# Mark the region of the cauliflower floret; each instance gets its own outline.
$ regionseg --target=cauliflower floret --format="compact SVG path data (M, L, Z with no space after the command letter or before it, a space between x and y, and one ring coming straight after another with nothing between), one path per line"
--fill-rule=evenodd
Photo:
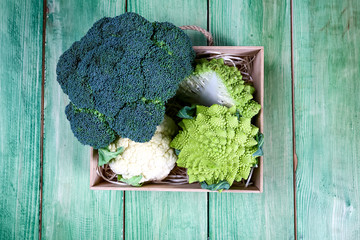
M157 129L154 135L150 141L145 143L138 143L126 138L120 138L108 147L110 151L115 151L120 147L124 147L124 152L116 157L116 158L108 163L114 173L121 175L125 180L135 176L141 175L143 176L140 183L155 180L161 180L167 177L170 172L174 167L177 159L174 149L169 146L173 136L177 133L177 127L174 121L169 117L165 115L165 117L161 125L157 127Z

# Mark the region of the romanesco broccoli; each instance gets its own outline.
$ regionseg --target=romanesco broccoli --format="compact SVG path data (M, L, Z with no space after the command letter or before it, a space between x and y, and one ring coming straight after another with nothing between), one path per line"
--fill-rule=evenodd
M196 116L192 119L184 119L178 124L182 129L176 137L171 142L170 146L181 151L178 157L177 165L181 167L187 168L190 183L198 181L201 182L205 181L209 185L225 180L231 185L235 181L239 181L242 179L247 179L252 166L256 164L256 157L251 156L257 149L257 142L254 138L258 132L258 128L251 124L251 119L242 117L239 120L236 114L236 106L229 108L215 104L210 107L207 107L198 105L196 109Z
M194 72L184 81L180 85L178 92L179 96L184 100L192 104L198 104L208 106L215 104L217 104L229 107L235 105L240 114L244 117L251 118L257 114L262 106L252 99L255 88L248 84L245 84L243 80L240 71L235 67L226 66L223 59L213 59L209 61L206 59L201 59L196 62L197 64Z

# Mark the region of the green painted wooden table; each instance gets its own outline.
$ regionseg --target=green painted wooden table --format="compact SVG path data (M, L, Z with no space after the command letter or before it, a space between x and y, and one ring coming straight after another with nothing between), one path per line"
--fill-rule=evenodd
M0 239L137 239L311 239L360 239L359 182L360 176L360 1L266 0L262 1L244 0L198 0L194 1L158 0L47 0L1 0L0 15L0 158L1 164ZM137 12L150 20L169 21L177 25L198 25L213 33L216 45L243 46L265 46L265 123L264 194L254 194L94 191L89 190L89 148L81 145L73 136L64 113L64 108L68 101L56 81L56 63L61 53L84 34L94 21L104 16L116 16L126 11ZM195 45L206 45L205 39L198 33L188 32ZM295 151L298 159L296 174L294 161Z

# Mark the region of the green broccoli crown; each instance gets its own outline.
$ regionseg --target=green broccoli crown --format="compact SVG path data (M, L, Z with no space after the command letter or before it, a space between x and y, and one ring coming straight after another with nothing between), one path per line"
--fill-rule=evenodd
M224 60L220 58L221 59L211 59L213 60L201 59L197 60L195 70L186 80L181 83L178 91L180 96L186 101L207 106L217 104L230 107L235 105L239 112L244 117L251 118L257 114L262 106L253 100L252 99L255 88L248 84L245 84L242 78L240 71L235 67L231 67L224 64Z
M238 118L236 114L236 106L229 108L215 104L210 107L207 107L198 105L196 109L196 116L192 119L183 119L179 125L182 129L179 133L173 140L170 146L181 151L178 157L177 165L181 167L187 168L190 183L198 181L201 182L205 181L208 184L215 184L221 181L226 180L231 186L234 180L239 181L243 178L247 179L252 166L256 163L256 157L251 156L257 150L255 137L259 129L255 126L251 124L251 119L242 117Z
M102 18L93 25L82 39L74 43L60 58L57 65L57 79L63 90L69 97L71 102L79 109L93 110L102 114L107 118L106 123L119 135L138 142L145 142L150 140L156 129L163 119L165 103L174 96L181 81L192 73L193 69L192 64L195 56L190 39L183 31L171 23L163 22L150 22L136 13L126 13L113 18ZM80 135L92 133L83 131L75 133L80 142L93 146L106 147L110 142L105 143L103 139L96 141L97 135L93 134L94 141ZM76 118L80 115L68 116L71 126L82 127L82 121ZM84 128L91 132L93 128Z
M73 133L78 138L80 142L86 142L90 145L97 149L103 147L106 143L113 142L116 138L116 133L110 128L104 115L95 110L81 109L77 108L73 103L69 103L65 110L67 117L70 122Z

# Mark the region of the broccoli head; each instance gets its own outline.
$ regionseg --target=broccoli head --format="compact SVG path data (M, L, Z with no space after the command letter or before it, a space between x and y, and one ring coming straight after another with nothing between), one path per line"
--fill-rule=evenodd
M251 124L251 119L242 117L238 118L236 114L236 106L229 108L215 104L210 107L200 106L196 106L196 116L192 119L183 119L179 125L182 129L176 137L171 142L170 146L180 151L177 162L178 166L186 168L189 176L189 183L198 181L201 182L205 181L208 185L215 184L225 180L231 185L235 181L248 178L251 169L256 163L256 157L251 155L257 151L257 143L255 137L259 129L255 126Z
M115 140L117 135L116 135L115 131L110 128L105 116L97 111L96 110L82 109L77 108L73 103L69 103L65 110L67 117L71 124L71 128L74 134L80 142L86 142L90 145L97 149L103 147L105 143L111 142Z
M69 97L71 103L67 108L66 113L74 134L81 143L97 148L109 145L114 139L114 134L139 142L146 142L150 140L155 132L157 127L163 120L165 103L176 94L180 82L192 73L193 69L192 65L195 55L190 39L181 29L168 22L150 22L136 13L126 13L113 18L104 17L95 23L81 40L76 42L60 56L57 66L57 79L63 90ZM98 127L95 122L101 123ZM101 129L106 131L100 134Z
M244 117L251 118L257 114L262 106L252 99L255 88L252 86L243 82L241 72L235 67L226 66L223 59L213 59L209 61L206 59L201 59L197 61L195 71L187 79L180 84L179 95L182 99L193 104L199 104L209 106L217 104L230 107L235 105L240 114Z

